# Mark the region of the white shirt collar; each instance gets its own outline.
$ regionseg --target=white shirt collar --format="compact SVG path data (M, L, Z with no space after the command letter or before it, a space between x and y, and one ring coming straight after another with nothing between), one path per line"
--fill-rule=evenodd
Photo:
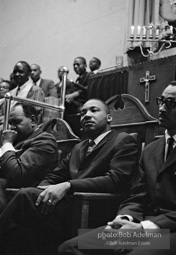
M112 131L110 130L100 135L96 138L95 137L94 141L96 145L110 132ZM90 138L89 141L91 140Z
M165 141L166 145L167 143L168 138L172 137L169 135L167 130L165 130ZM173 147L175 147L176 143L176 133L173 137L175 141Z

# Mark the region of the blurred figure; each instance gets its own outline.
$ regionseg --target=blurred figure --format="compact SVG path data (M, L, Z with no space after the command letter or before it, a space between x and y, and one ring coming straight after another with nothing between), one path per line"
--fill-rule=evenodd
M4 103L4 95L11 90L11 85L10 81L6 80L3 80L0 84L0 123L2 122L4 118L3 115L3 110L2 108L4 107L2 107Z
M61 94L62 82L62 78L63 70L64 66L60 66L58 69L58 75L59 81L56 85L55 83L57 90L58 98L60 98ZM76 89L72 81L68 79L67 78L66 87L66 95L69 94L74 93L72 92L76 91Z
M0 77L0 84L3 80L4 79Z
M42 72L40 66L36 64L32 64L31 67L31 77L35 85L36 85L42 89L45 95L45 97L51 96L56 97L57 97L57 91L53 81L52 80L44 79L41 78L41 74Z
M3 80L0 84L0 99L4 98L4 95L11 90L11 82L7 80Z
M98 69L100 68L101 64L101 62L98 58L94 57L90 60L89 65L89 67L91 71L91 74L96 74L100 71Z

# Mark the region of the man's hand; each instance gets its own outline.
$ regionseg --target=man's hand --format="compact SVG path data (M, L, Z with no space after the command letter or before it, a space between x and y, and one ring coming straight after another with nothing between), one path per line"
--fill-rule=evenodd
M66 195L70 188L70 183L68 182L64 182L59 184L47 186L38 186L39 189L44 189L44 191L42 191L38 197L36 202L36 206L42 205L41 206L41 213L47 214L53 211L54 208L58 201L59 201Z
M9 143L13 144L13 142L14 142L16 138L18 133L14 130L5 130L2 132L1 141L2 145L6 144L4 143Z
M137 223L131 222L127 220L118 218L115 218L113 221L109 222L108 223L108 224L105 229L143 229L142 225L141 223Z
M65 97L66 102L68 103L72 103L75 98L79 96L79 92L77 91L70 94L67 94Z

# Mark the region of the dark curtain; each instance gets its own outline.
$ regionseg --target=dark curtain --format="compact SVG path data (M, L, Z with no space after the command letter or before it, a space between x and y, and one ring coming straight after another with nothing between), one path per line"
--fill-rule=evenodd
M118 94L127 93L128 77L128 71L126 70L118 69L112 71L106 72L92 76L89 78L88 89L88 99L93 98L99 98L105 101L112 96Z

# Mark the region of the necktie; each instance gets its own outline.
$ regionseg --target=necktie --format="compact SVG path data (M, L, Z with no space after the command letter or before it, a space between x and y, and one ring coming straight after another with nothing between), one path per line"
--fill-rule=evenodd
M20 86L19 85L16 92L16 96L17 96L20 90Z
M166 158L167 159L171 153L173 149L174 138L173 137L169 137L171 138L168 138L167 142L168 144L168 148Z
M88 148L86 154L87 157L92 151L96 144L95 143L92 139L89 143Z

